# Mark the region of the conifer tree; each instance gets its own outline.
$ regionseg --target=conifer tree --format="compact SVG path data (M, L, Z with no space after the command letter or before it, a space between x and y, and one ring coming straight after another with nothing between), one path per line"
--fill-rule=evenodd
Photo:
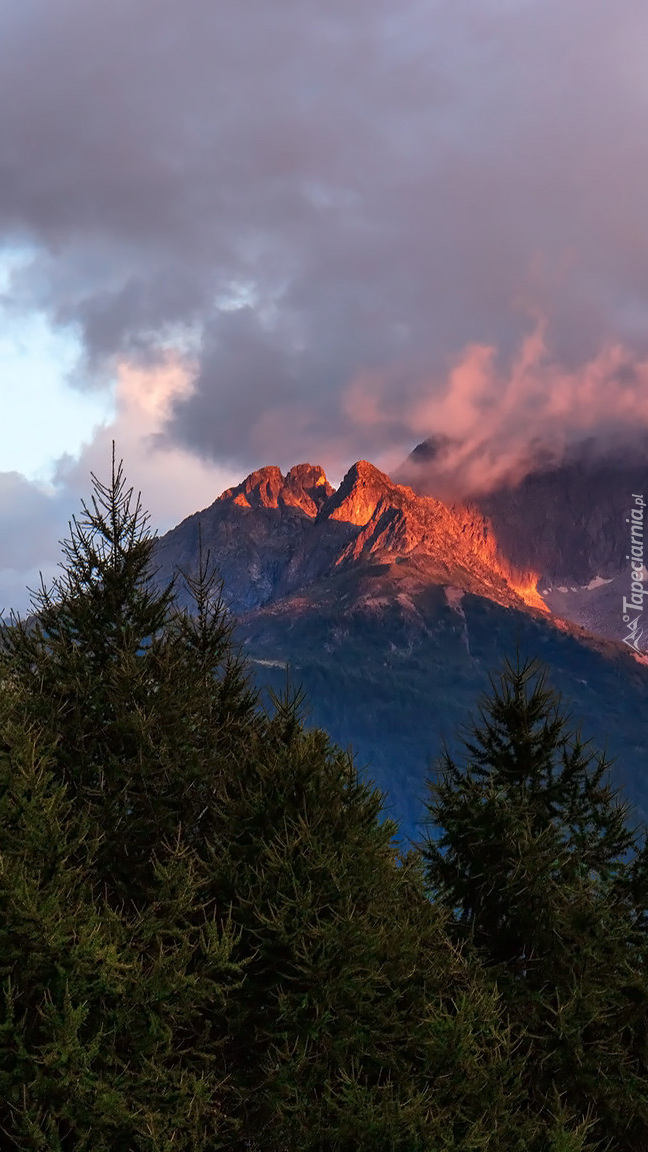
M196 575L187 577L190 592L197 596L197 613L179 612L174 603L174 583L158 588L153 567L155 542L140 500L126 483L122 463L116 466L113 446L112 478L108 485L92 477L93 495L70 525L70 537L63 545L62 575L33 596L33 615L26 621L13 615L0 643L0 672L12 686L17 708L25 723L37 723L56 746L55 759L60 778L77 795L93 805L103 836L97 860L101 880L113 888L117 899L134 899L151 876L150 863L155 847L182 828L187 835L207 834L205 821L220 772L216 761L235 740L234 729L253 724L258 705L246 671L234 650L231 625L207 556Z
M399 857L376 789L360 781L351 759L301 722L298 699L280 698L268 714L261 709L239 653L208 554L186 578L196 606L193 613L176 610L171 586L159 590L153 578L154 543L141 508L115 461L108 486L93 478L93 497L71 529L60 579L36 595L32 620L12 619L0 646L0 927L0 1124L10 1150L129 1152L235 1149L247 1152L500 1152L582 1152L589 1122L558 1102L543 1111L527 1105L519 1042L475 953L449 937L448 912L427 901L418 859Z
M236 1134L235 1108L223 1063L225 1004L243 976L231 957L235 938L227 928L221 929L204 897L205 883L197 861L179 843L159 848L156 899L139 911L111 907L97 887L94 876L99 835L85 805L70 800L66 786L58 781L40 742L8 720L3 722L0 758L0 1146L8 1152L91 1152L147 1152L228 1149Z
M613 1149L641 1149L648 1138L648 1086L645 1043L648 984L644 970L646 890L634 883L639 838L627 825L628 812L609 783L609 762L571 731L559 697L548 687L546 674L536 661L508 663L480 708L480 721L464 736L465 764L460 764L446 751L428 806L431 829L423 849L427 882L433 899L441 900L451 913L456 939L470 939L492 970L519 1038L527 1045L530 1093L540 1111L560 1097L578 1115L593 1117L592 1139L611 1138Z
M246 965L246 981L234 1002L228 1056L243 1097L243 1138L264 1151L324 1152L330 1150L428 1152L439 1149L498 1148L574 1152L582 1147L583 1128L563 1112L539 1121L522 1107L521 1069L497 997L476 960L451 942L446 931L446 914L427 900L417 855L401 858L392 843L395 825L381 818L383 796L359 778L350 756L331 746L323 731L305 731L299 718L300 694L275 699L275 711L239 775L232 775L221 798L223 835L214 847L213 872L217 890L227 894L233 924L241 933L234 956Z

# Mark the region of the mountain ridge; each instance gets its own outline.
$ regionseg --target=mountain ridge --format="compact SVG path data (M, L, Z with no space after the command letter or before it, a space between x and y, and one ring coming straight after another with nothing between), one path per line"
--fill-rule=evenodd
M625 646L617 628L598 636L544 603L536 588L539 574L511 563L497 539L492 520L474 503L448 504L396 482L367 461L357 461L335 491L318 465L296 465L284 475L275 465L259 469L161 538L156 544L157 579L166 580L178 570L196 570L199 536L223 578L224 596L237 621L237 631L260 688L283 689L287 675L306 689L312 716L342 746L349 745L386 793L406 836L416 837L425 778L446 740L460 726L506 655L539 656L549 667L553 681L573 707L575 719L597 743L618 757L615 780L647 816L648 790L637 767L648 755L648 657ZM607 621L618 622L615 583L595 586L611 598Z
M397 483L366 460L353 463L336 491L329 483L320 465L296 464L285 476L274 464L259 469L225 492L208 508L187 518L159 541L156 558L165 576L193 551L200 523L204 545L210 548L223 576L227 598L235 612L259 606L361 559L414 555L427 558L429 580L457 584L469 591L479 591L507 607L523 604L540 611L547 611L535 588L537 574L514 567L498 547L489 519L474 506L457 504L451 507L429 495L419 495L411 488Z

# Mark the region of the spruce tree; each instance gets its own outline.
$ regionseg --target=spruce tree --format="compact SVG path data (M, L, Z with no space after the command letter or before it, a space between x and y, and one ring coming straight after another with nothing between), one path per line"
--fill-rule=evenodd
M90 812L57 778L46 746L6 718L1 726L3 749L0 753L0 1146L8 1152L145 1152L229 1149L237 1131L235 1100L227 1080L223 1051L227 1000L244 976L232 958L234 938L230 929L220 927L205 896L205 878L196 859L181 844L161 845L155 865L157 884L155 899L139 910L112 907L96 884L95 871L100 838Z
M116 900L137 898L152 878L151 861L156 847L182 829L185 837L207 835L206 820L220 773L217 762L255 720L257 704L246 670L233 645L232 630L215 576L202 557L198 573L187 577L190 592L197 597L195 615L175 608L174 582L160 589L154 577L154 541L140 499L126 483L122 463L116 464L113 447L112 476L107 485L92 476L93 492L90 503L83 502L81 517L72 519L69 538L63 545L62 575L33 596L33 613L27 621L13 615L0 642L0 673L12 688L16 709L26 724L38 724L54 745L58 774L70 791L91 805L103 834L97 861L100 879L113 890Z
M298 699L279 699L267 714L258 706L208 554L186 578L196 611L180 612L173 604L173 587L157 588L152 570L154 543L141 507L114 461L109 485L93 479L93 497L71 528L60 579L36 595L31 620L12 619L2 640L0 663L0 942L0 977L5 995L0 1022L0 1120L10 1148L134 1152L173 1148L259 1152L428 1152L508 1148L520 1152L582 1152L588 1121L558 1103L543 1112L527 1105L520 1045L476 954L448 933L449 912L427 900L419 861L397 854L377 790L360 780L351 758L301 723Z
M384 798L372 785L361 780L350 757L330 744L324 732L305 730L299 717L300 695L279 698L265 730L221 797L223 836L214 844L213 873L217 891L227 895L233 926L241 930L234 956L246 965L246 981L230 1007L234 1012L228 1058L243 1098L242 1146L269 1152L379 1152L435 1152L439 1149L507 1149L574 1152L582 1148L582 1126L562 1111L541 1120L523 1108L522 1069L496 994L477 960L451 941L446 929L447 913L427 900L418 856L401 857L393 844L394 824L381 818Z
M591 1139L610 1138L613 1149L641 1149L648 1138L648 1088L645 1041L648 986L644 970L646 889L635 882L640 838L627 826L628 812L609 783L609 762L570 730L569 720L538 662L507 662L480 709L480 721L464 735L465 762L461 765L446 750L438 780L430 786L430 830L422 851L430 894L450 910L455 939L469 939L482 955L501 991L518 1038L527 1046L530 1099L541 1112L559 1098L576 1114L593 1119Z
M197 830L215 787L217 753L206 757L204 749L232 748L235 716L239 742L246 723L254 724L256 698L231 644L231 629L222 600L205 603L213 585L202 568L193 584L202 598L195 626L174 607L172 586L157 588L152 567L154 543L142 508L113 458L112 480L105 486L93 476L93 497L72 524L59 579L35 595L32 619L12 618L1 639L0 686L0 976L4 997L0 1025L0 1126L13 1148L137 1150L230 1147L237 1125L237 1106L223 1051L227 1033L223 1005L244 973L231 957L234 939L226 911L215 900Z

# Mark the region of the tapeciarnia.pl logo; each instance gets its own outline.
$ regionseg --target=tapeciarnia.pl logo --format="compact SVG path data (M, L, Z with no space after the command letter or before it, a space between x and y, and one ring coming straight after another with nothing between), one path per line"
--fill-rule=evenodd
M630 554L626 556L631 565L631 595L623 597L622 619L627 628L627 634L622 641L641 655L644 651L639 645L639 641L645 629L639 627L643 609L643 598L648 594L648 590L644 586L644 515L645 503L643 494L632 494L635 503L625 521L630 525Z

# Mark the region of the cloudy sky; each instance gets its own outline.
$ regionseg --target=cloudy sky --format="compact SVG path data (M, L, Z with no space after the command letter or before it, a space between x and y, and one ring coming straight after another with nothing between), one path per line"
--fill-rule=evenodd
M213 500L225 486L262 464L321 463L336 481L352 461L365 456L389 471L424 436L443 433L458 445L451 466L467 490L519 475L539 451L555 452L591 435L628 443L648 422L648 8L644 0L144 0L4 0L0 11L0 605L25 607L24 586L52 570L67 520L88 488L90 468L106 476L112 438L160 531Z

